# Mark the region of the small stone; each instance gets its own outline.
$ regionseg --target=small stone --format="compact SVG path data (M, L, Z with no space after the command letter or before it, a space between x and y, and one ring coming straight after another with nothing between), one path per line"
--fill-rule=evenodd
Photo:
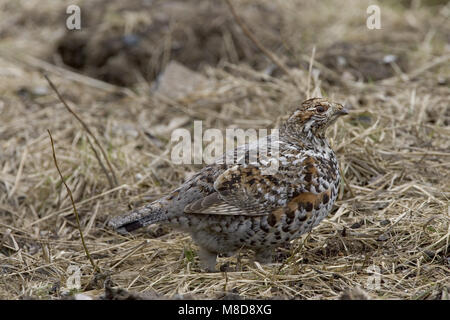
M347 65L347 61L345 57L341 56L337 56L337 65L343 67L341 66L345 66Z
M387 64L392 63L396 61L397 61L398 57L396 55L388 54L390 55L385 55L383 58L383 63Z
M448 82L446 78L442 77L438 77L438 85L442 85L442 86L447 84L447 82Z
M199 73L192 71L176 61L171 61L166 67L164 71L157 78L155 86L156 86L155 92L162 94L173 99L181 99L204 87L209 83L208 79Z

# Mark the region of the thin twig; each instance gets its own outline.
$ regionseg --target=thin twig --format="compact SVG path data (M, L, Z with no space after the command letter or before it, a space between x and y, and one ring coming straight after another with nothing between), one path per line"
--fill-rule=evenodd
M285 73L291 77L291 73L285 64L273 53L269 49L265 48L253 34L238 15L235 9L230 0L225 0L234 18L244 33L254 44L257 48L261 51L275 64Z
M109 183L111 184L111 188L113 188L118 185L118 182L115 173L111 164L106 154L106 153L98 140L86 124L69 106L65 101L59 92L56 87L47 75L43 75L48 82L50 86L54 91L58 97L59 99L70 113L78 120L86 131L94 140L94 141L99 148L101 152L107 163L109 169L111 173L114 184ZM97 157L98 161L99 161L101 166L104 167L101 163L100 159L101 158ZM107 173L108 179L109 180L110 180L109 176ZM92 148L92 143L91 146Z
M81 228L78 212L75 205L72 193L70 189L66 183L60 170L57 162L53 139L50 130L47 130L51 141L52 151L54 163L57 170L60 176L62 182L66 188L68 194L70 198L73 208L76 219L77 225L77 227L79 231L81 239L86 255L90 262L96 272L100 272L100 270L93 260L85 243L84 237Z

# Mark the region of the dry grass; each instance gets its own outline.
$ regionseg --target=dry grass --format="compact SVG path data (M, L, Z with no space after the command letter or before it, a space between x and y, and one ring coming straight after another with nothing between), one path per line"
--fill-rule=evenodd
M26 297L53 299L60 297L69 276L67 269L73 264L82 268L81 291L96 296L102 292L103 279L109 278L114 285L138 292L156 292L164 295L189 294L195 297L214 298L232 290L249 298L269 298L334 299L348 287L362 286L376 299L445 299L450 289L450 136L448 23L448 12L441 7L404 9L382 5L383 31L368 31L365 27L365 1L351 1L354 10L326 1L331 8L315 2L277 1L277 7L285 20L281 40L298 61L309 61L312 46L317 46L317 57L336 38L350 42L373 37L379 41L402 35L397 49L405 48L410 67L385 80L363 83L348 79L338 81L334 72L319 65L321 76L309 78L308 67L291 68L290 76L273 77L246 66L222 62L219 67L207 67L202 71L211 84L179 100L149 94L149 85L143 81L126 90L42 61L42 53L48 53L62 28L52 28L65 5L47 1L12 2L1 0L0 15L4 38L0 40L0 182L0 299L16 299ZM306 97L308 87L316 94L320 92L351 107L351 115L335 124L329 132L345 178L334 213L309 234L278 250L279 263L263 267L250 261L248 252L241 252L239 257L219 258L219 265L228 264L228 272L200 273L195 247L187 235L156 226L130 237L124 237L105 229L107 219L158 197L176 186L198 167L173 165L170 161L170 121L176 119L190 129L194 120L203 120L203 126L224 129L231 126L273 128L292 102ZM118 178L118 186L112 189L82 127L65 108L48 86L42 74L43 70L49 74L68 103L98 137L113 165ZM61 171L73 194L87 246L102 274L95 274L83 250L70 200L54 165L47 129L51 130ZM366 287L373 267L381 273L380 288ZM233 1L237 7L249 1Z

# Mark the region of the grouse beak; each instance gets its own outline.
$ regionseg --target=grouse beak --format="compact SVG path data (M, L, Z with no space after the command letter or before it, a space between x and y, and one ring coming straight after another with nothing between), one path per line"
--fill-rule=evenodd
M336 117L337 116L342 116L347 115L349 114L348 109L342 106L335 112Z

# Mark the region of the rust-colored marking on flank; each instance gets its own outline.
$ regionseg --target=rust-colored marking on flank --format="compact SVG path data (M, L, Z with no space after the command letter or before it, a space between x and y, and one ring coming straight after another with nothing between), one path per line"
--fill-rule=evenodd
M313 157L307 157L303 162L304 167L305 165L305 170L307 174L313 175L317 175L318 173L318 171L316 165L315 166L316 162Z
M311 211L314 209L318 209L322 203L325 204L330 200L331 196L330 197L331 191L329 190L326 191L318 194L316 194L309 192L302 193L295 197L288 203L286 207L277 209L272 213L276 217L276 221L280 220L283 214L287 214L290 212L294 212L298 209L305 209L307 212L307 218L311 217Z
M312 210L315 209L317 210L322 203L327 204L331 197L331 193L330 189L326 191L318 194L308 192L302 193L292 199L285 207L281 207L276 209L269 215L268 220L269 225L273 226L280 221L283 215L291 215L298 209L302 208L306 210L306 216L304 220L308 220L312 215ZM294 218L288 216L288 218Z
M310 192L306 192L300 194L291 200L291 202L295 202L293 203L297 206L300 204L306 205L309 203L311 203L313 207L316 203L321 201L321 194L315 194Z

